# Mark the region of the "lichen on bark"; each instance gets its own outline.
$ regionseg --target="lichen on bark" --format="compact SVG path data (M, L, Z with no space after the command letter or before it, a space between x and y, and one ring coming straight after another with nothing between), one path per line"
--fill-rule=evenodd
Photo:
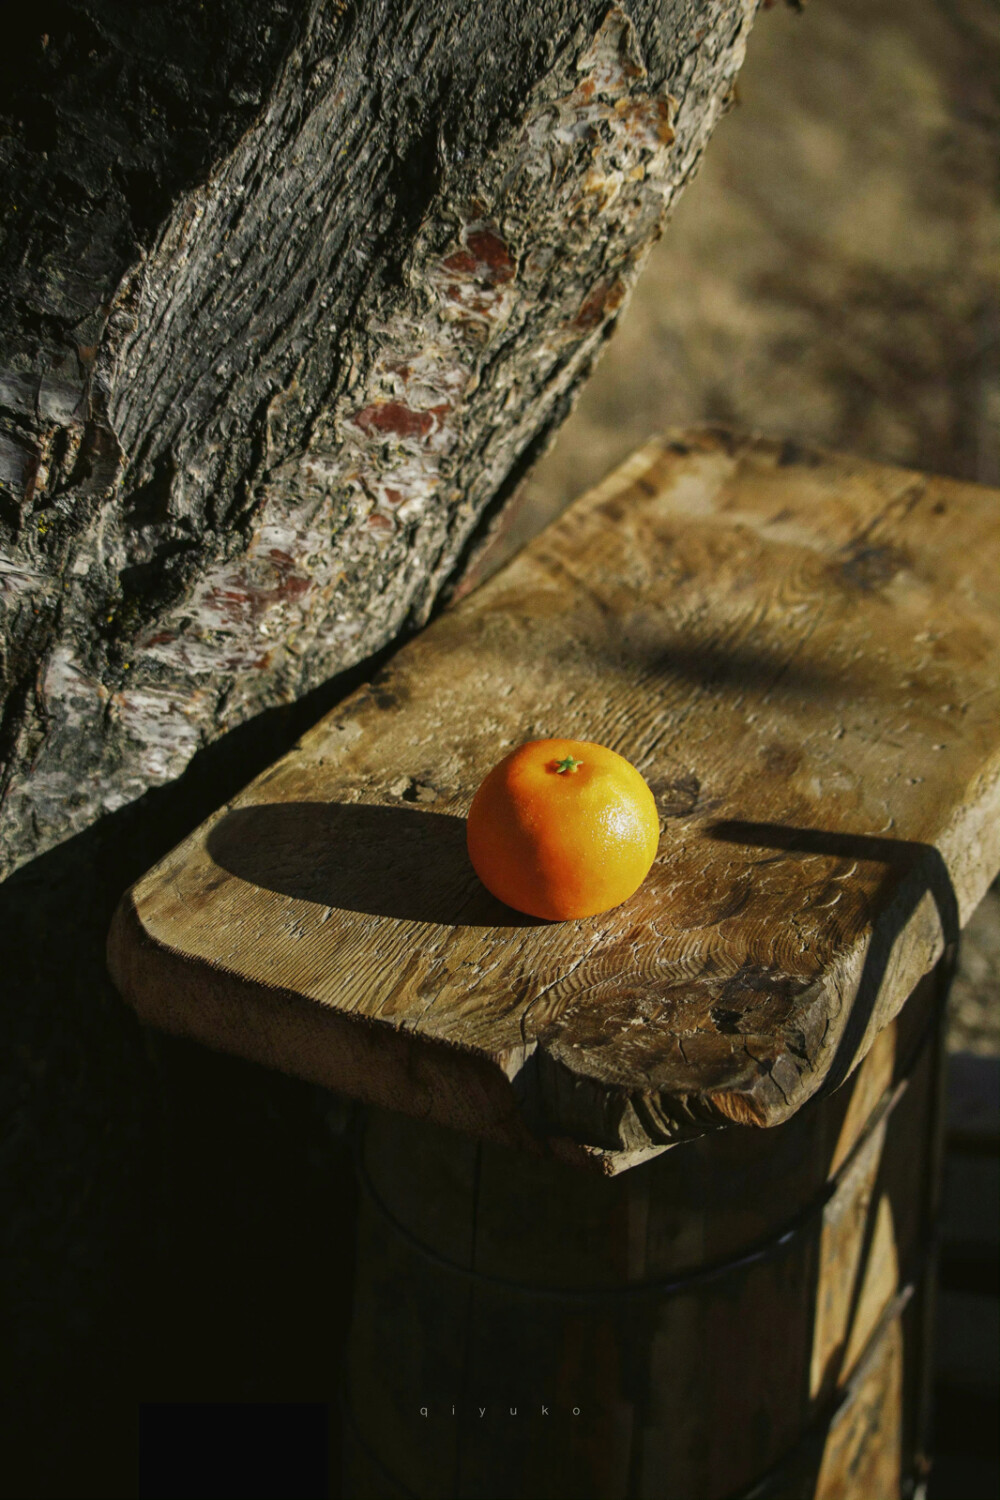
M151 40L138 19L104 48L118 93L87 95L74 74L75 115L54 115L47 141L63 172L90 102L109 159L118 140L128 162L114 193L87 183L65 234L53 240L45 213L8 234L2 263L15 315L0 336L0 563L3 871L181 771L198 748L266 706L291 699L423 622L466 567L478 541L563 416L600 350L676 195L691 177L738 68L754 7L750 0L611 5L366 4L354 12L328 0L277 9L271 30L256 36L242 111L212 72L182 47L165 68L196 73L187 98L202 131L184 155L176 146L183 123L125 109L149 89ZM111 1L80 2L76 19L111 37ZM34 145L15 131L11 169L25 180ZM33 252L44 262L36 285L21 275Z

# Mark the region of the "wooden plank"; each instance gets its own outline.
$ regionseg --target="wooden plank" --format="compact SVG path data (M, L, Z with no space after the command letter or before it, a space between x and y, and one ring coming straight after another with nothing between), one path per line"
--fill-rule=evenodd
M881 1330L857 1379L851 1385L830 1424L776 1473L744 1492L743 1500L872 1500L876 1496L894 1497L902 1492L901 1482L906 1472L905 1460L914 1456L903 1449L906 1432L902 1400L905 1372L905 1333L902 1319L896 1316ZM416 1500L416 1492L392 1477L363 1436L351 1425L346 1438L345 1494L371 1500ZM441 1447L441 1411L434 1411L424 1423L426 1449ZM575 1500L586 1494L599 1494L602 1500L628 1491L572 1491ZM661 1485L647 1492L660 1497L668 1493ZM455 1494L446 1490L420 1492L428 1496ZM546 1500L552 1500L556 1491L546 1490ZM960 1492L943 1488L942 1495ZM450 1435L454 1444L458 1431ZM689 1492L682 1500L693 1500Z
M124 899L111 937L110 962L119 987L146 1020L342 1089L360 1098L514 1144L597 1160L609 1171L715 1124L773 1125L791 1116L820 1086L845 1079L972 911L1000 865L999 603L995 583L1000 494L972 485L714 431L649 443L482 588L445 613L295 748L149 873ZM504 908L480 888L464 854L464 816L479 779L512 744L556 734L606 743L636 764L654 787L664 820L660 851L649 880L624 907L581 922L542 924Z
M898 1044L887 1054L875 1047L843 1089L811 1101L774 1131L718 1130L627 1173L604 1179L388 1112L368 1111L358 1157L362 1190L354 1311L345 1398L360 1456L376 1452L384 1474L377 1486L356 1469L348 1493L478 1497L521 1496L726 1500L742 1494L813 1497L898 1495L899 1484L863 1482L911 1468L917 1440L925 1304L910 1294L928 1275L942 1011L926 981L884 1033ZM872 1355L906 1303L907 1335L898 1326L890 1380L871 1385Z

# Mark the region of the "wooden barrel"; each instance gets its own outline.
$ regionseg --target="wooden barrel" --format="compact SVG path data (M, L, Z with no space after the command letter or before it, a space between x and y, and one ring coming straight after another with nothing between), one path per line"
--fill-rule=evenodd
M604 1178L380 1111L367 1114L357 1151L362 1193L355 1308L345 1385L346 1494L360 1500L410 1496L423 1500L727 1500L738 1495L764 1500L886 1500L908 1493L922 1461L940 1110L942 977L937 971L923 981L850 1079L830 1096L813 1099L784 1125L764 1131L737 1126L682 1145L620 1176Z

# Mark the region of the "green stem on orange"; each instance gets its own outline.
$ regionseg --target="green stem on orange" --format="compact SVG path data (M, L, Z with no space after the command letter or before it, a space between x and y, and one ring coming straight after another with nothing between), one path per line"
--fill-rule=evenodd
M557 773L562 774L574 772L584 763L575 759L571 755L556 764L555 769Z

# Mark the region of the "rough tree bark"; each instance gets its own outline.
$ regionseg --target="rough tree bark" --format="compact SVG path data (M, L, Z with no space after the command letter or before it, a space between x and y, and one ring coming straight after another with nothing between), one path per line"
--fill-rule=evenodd
M8 188L0 242L0 874L181 771L198 748L265 706L291 699L423 621L454 584L590 369L676 196L693 174L740 63L756 0L437 0L432 4L331 0L176 0L138 8L113 0L49 0L24 51L7 50L1 151Z

